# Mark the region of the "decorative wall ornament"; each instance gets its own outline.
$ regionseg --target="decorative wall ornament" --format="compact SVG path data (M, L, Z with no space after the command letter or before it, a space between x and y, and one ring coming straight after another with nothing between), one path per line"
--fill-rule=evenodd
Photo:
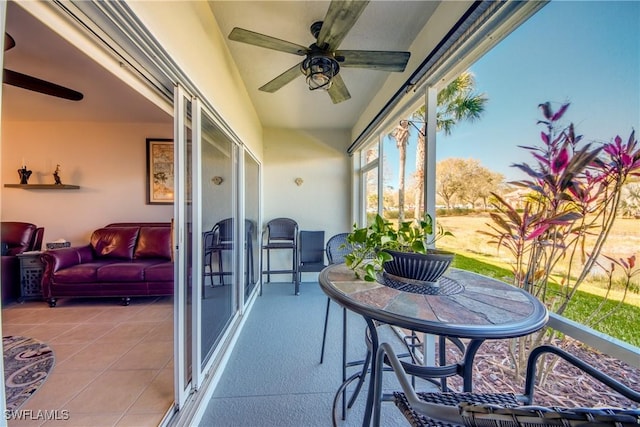
M174 152L173 141L169 139L164 139L146 138L147 150L147 204L172 204L174 201Z
M211 181L216 185L220 185L224 180L223 178L219 176L214 176Z
M301 186L303 183L304 182L302 178L298 177L299 178L296 178L294 182L295 182L297 186Z
M28 184L28 180L32 173L32 171L27 169L26 165L24 165L20 168L22 169L18 169L18 173L20 177L20 185L24 185Z
M62 183L59 173L60 175L60 166L61 165L57 164L56 168L53 174L54 180L56 185L62 185Z

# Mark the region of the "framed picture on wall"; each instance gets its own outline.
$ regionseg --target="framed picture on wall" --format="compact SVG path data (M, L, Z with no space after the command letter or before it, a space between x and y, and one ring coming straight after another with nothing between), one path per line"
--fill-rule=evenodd
M146 138L147 160L147 204L172 204L174 201L174 145L172 139L158 139Z

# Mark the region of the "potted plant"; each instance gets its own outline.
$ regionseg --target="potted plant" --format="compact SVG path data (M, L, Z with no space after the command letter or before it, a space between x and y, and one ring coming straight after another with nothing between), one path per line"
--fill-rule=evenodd
M437 279L447 270L455 254L430 248L439 238L453 235L439 226L435 232L432 218L428 213L420 220L406 221L401 223L397 228L389 221L384 219L378 214L372 224L366 227L359 228L354 224L353 230L347 237L347 241L352 247L352 252L345 257L346 265L356 273L357 277L361 277L368 281L377 281L377 275L384 270L388 274L405 280L433 285L437 285Z

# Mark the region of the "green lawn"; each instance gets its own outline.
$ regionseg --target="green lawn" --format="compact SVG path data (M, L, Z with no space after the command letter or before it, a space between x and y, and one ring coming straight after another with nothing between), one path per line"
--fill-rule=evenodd
M637 331L640 323L640 307L629 304L620 304L611 315L592 327L597 330L636 346L640 347L640 335ZM457 253L452 266L474 272L510 283L512 282L513 276L507 264L493 260L485 255L472 254L462 251L457 251L452 248L447 248ZM581 323L596 309L602 300L601 296L579 290L572 300L570 305L563 315L571 319ZM605 311L617 305L617 301L607 301L605 305Z

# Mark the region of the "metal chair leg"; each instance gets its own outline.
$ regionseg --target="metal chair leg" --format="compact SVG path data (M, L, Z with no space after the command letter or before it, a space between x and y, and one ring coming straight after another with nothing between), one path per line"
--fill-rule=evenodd
M294 246L292 250L293 254L292 255L292 270L293 272L292 277L295 281L295 277L300 279L298 272L297 248L297 246ZM299 289L296 289L296 296L298 293Z
M329 313L330 309L330 304L331 300L328 296L327 301L324 325L322 343L320 362L321 365L323 362L325 349L327 330Z
M212 287L214 287L213 276L212 261L210 258L209 263L209 269L210 275L209 273L210 285Z
M270 265L270 249L267 249L267 283L270 283L270 270L271 272Z
M220 285L224 285L224 281L223 262L223 251L221 250L217 252L218 262L219 283Z

